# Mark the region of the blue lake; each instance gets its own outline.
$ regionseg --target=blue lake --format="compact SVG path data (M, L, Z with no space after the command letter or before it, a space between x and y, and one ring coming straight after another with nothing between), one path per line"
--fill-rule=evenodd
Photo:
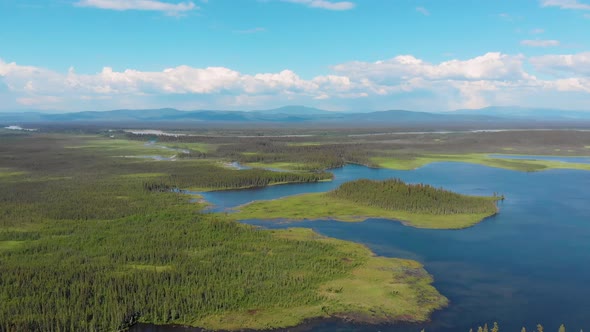
M375 169L354 165L333 170L336 179L332 182L275 186L259 189L215 192L204 193L204 198L215 205L211 210L224 211L254 200L273 199L296 194L331 190L344 182L360 178L381 179L396 177L408 182L421 182L466 194L490 195L496 192L506 196L506 200L499 203L500 213L471 228L460 230L427 230L408 227L392 220L371 219L361 223L345 223L323 220L284 223L260 220L250 220L244 222L269 228L307 227L327 236L363 243L379 255L414 259L422 262L435 279L435 287L452 301L449 307L434 314L430 323L417 325L361 326L327 320L306 327L315 331L420 331L423 327L429 332L466 332L484 322L499 322L503 331L519 331L524 325L530 332L539 322L549 331L555 331L562 322L572 331L590 328L590 172L571 170L552 170L534 173L519 172L463 163L434 163L416 170L406 171ZM169 328L142 325L132 330L139 331L173 331Z

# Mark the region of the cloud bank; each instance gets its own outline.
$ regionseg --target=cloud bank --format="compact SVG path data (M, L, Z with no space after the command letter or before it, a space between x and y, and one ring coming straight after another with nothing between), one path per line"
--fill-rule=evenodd
M438 63L431 63L411 55L400 55L389 59L372 62L354 61L333 66L328 74L305 79L290 69L272 73L247 74L225 67L196 68L184 65L156 71L144 71L133 69L118 71L106 66L96 74L79 74L72 68L65 73L39 67L23 65L0 60L0 105L5 108L29 107L67 110L128 107L135 108L165 106L192 108L206 107L229 108L263 107L293 103L318 105L371 104L378 103L384 107L417 107L428 110L444 110L458 108L477 108L492 105L522 105L535 106L550 95L555 102L569 100L571 94L576 94L577 100L585 101L578 106L585 107L590 100L590 53L585 53L529 57L491 52L469 59L455 59ZM534 68L533 74L524 68ZM537 78L540 73L544 78Z
M155 11L165 12L166 13L175 15L184 12L190 11L199 8L192 2L171 3L154 0L80 0L74 4L80 7L90 7L102 9L121 11L132 10Z

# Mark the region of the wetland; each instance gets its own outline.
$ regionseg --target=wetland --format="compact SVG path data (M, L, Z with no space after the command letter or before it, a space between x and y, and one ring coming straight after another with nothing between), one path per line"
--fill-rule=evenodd
M589 262L590 211L587 202L590 174L581 166L588 141L587 133L559 131L544 134L555 138L553 147L534 143L536 133L527 133L527 140L511 137L510 155L525 155L527 165L538 163L535 169L511 167L520 162L502 154L507 148L506 133L381 135L352 138L335 131L324 136L262 137L241 132L240 139L215 135L153 137L114 131L77 134L39 131L34 133L2 133L0 179L0 264L0 292L4 300L0 316L3 330L68 328L116 330L131 327L133 331L183 330L149 324L205 327L209 329L269 329L291 326L322 331L345 330L390 331L466 331L475 326L498 321L505 330L532 329L538 322L555 329L561 324L577 329L587 327ZM357 193L374 190L373 185L396 178L411 186L422 184L497 204L499 213L488 211L465 229L432 229L413 227L400 215L348 213L360 223L337 222L330 211L307 215L318 200L312 199L301 208L303 219L262 213L242 217L235 209L254 201L278 201L301 197L329 197L340 188L362 180L365 189L351 188L344 197L330 197L359 202ZM473 153L509 163L489 165L452 159L432 160L416 168L377 168L372 158L389 158L398 162L436 155L450 155L473 159ZM174 161L138 158L157 154L170 149L183 149ZM556 149L571 151L545 160L541 157ZM562 168L540 163L559 163Z

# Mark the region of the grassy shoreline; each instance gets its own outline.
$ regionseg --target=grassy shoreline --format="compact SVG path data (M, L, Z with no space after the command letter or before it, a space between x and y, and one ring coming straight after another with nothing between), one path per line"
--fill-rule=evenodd
M264 186L247 186L235 188L198 188L190 187L187 189L183 189L192 192L207 192L222 191L243 190L261 188L283 185L294 184L316 183L323 182L330 182L334 179L322 179L317 181L312 182L292 181L278 182L270 183Z
M438 215L400 211L393 211L380 208L354 204L349 201L330 197L324 193L312 193L308 194L297 195L269 201L256 201L238 207L232 216L238 220L257 219L281 219L288 220L327 219L348 222L361 222L370 218L380 218L396 220L407 226L431 229L461 229L473 226L497 213L497 209L495 213ZM489 200L497 200L490 196Z
M468 154L425 154L409 159L404 159L392 157L375 157L371 158L372 162L379 167L400 170L409 170L416 169L435 162L461 162L481 165L512 170L530 172L557 169L568 169L585 170L590 171L590 164L563 162L547 160L535 160L532 155L530 159L491 158L489 153L470 153ZM512 156L521 156L526 157L529 155L512 154L508 154ZM506 153L498 153L500 154L509 155Z
M433 278L425 271L420 263L410 260L375 256L366 246L357 243L321 236L310 229L302 228L291 228L284 230L267 231L279 238L297 241L315 241L335 246L336 251L344 255L343 259L350 264L361 261L350 273L334 279L323 284L316 290L321 302L304 306L279 308L263 308L237 311L220 315L212 315L191 323L192 326L197 326L210 330L241 330L246 329L261 330L275 328L286 328L299 325L309 320L333 318L344 319L358 323L375 324L402 322L423 322L428 320L431 313L448 305L448 300L431 285Z

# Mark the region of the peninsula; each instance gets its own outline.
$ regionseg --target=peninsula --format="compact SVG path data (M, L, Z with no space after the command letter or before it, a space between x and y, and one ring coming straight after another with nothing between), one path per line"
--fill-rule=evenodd
M486 197L464 195L422 184L407 184L397 179L378 181L362 179L343 184L335 190L325 193L317 193L298 195L276 200L252 202L239 208L234 217L241 220L252 219L286 219L290 220L319 219L327 218L347 222L363 221L368 218L382 218L399 220L409 226L420 228L443 229L459 229L473 226L484 219L497 213L498 209L495 202L504 198L497 195Z

